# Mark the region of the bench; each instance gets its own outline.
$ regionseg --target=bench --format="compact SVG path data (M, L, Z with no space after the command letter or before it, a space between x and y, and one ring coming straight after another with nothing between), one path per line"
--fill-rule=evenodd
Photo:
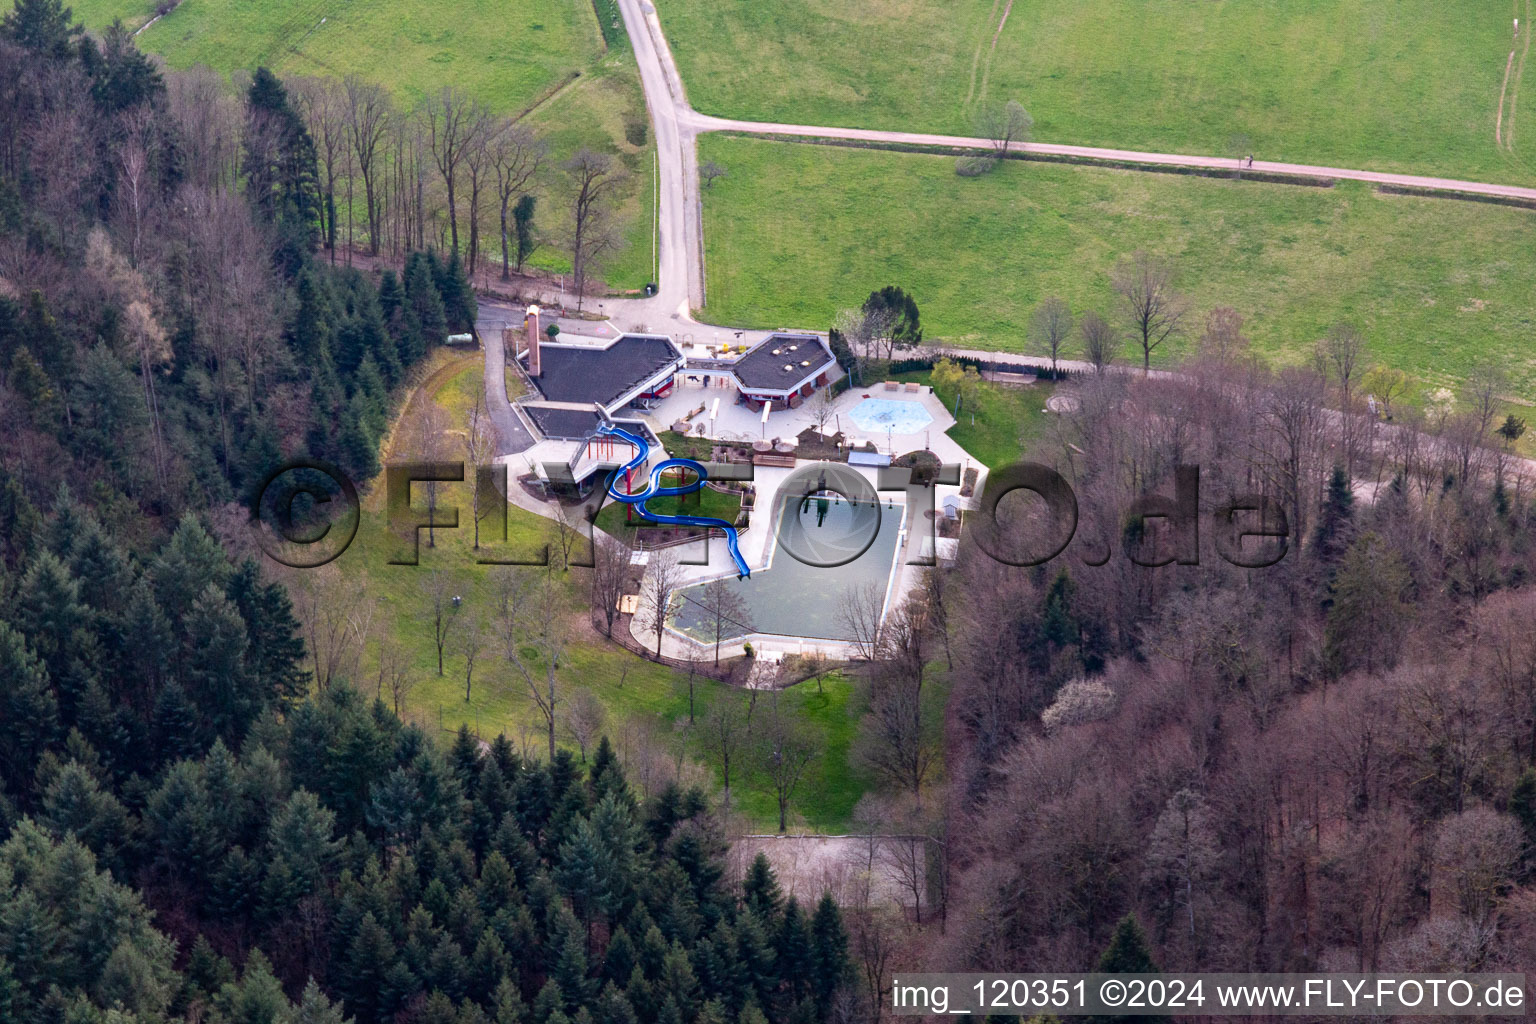
M753 454L753 465L758 466L789 468L794 468L796 464L796 458L794 454L784 453L762 452Z

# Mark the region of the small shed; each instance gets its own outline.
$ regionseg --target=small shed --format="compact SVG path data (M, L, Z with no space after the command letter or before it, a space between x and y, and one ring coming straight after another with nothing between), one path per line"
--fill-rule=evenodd
M876 467L883 467L890 466L892 462L891 456L885 453L862 451L853 451L849 453L848 461L850 465Z

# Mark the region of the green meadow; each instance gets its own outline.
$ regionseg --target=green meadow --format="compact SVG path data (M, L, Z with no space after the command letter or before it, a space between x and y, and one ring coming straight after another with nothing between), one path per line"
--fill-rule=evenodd
M778 323L824 329L840 309L857 305L874 287L896 283L914 294L921 307L926 338L965 347L1031 352L1026 330L1031 309L1046 295L1061 295L1079 312L1091 308L1115 318L1109 273L1116 260L1141 248L1168 258L1178 269L1177 285L1192 302L1191 329L1153 353L1164 364L1189 351L1205 312L1217 304L1238 308L1255 351L1275 363L1299 362L1333 321L1352 320L1366 331L1369 358L1407 370L1421 388L1457 384L1478 361L1491 358L1508 370L1514 395L1532 395L1536 358L1529 342L1536 324L1536 257L1532 211L1474 202L1385 195L1360 182L1320 188L1010 160L982 179L959 178L952 158L709 135L701 139L701 156L723 163L729 173L704 194L709 320L727 324Z
M971 134L982 102L1017 98L1033 114L1038 141L1200 154L1255 153L1259 158L1525 183L1536 181L1533 99L1505 100L1519 127L1512 152L1495 145L1495 125L1517 7L1508 0L1197 0L782 0L770 4L726 0L673 0L658 7L693 105L707 113L754 120ZM1528 38L1522 37L1510 83L1513 94Z

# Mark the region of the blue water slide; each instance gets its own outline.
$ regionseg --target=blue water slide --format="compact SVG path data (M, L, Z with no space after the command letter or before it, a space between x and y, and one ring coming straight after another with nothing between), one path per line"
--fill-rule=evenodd
M623 489L623 479L646 462L648 455L648 444L642 437L612 424L604 424L597 429L599 434L617 437L635 446L637 455L613 475L608 490L610 499L634 506L643 519L663 524L717 528L725 533L728 549L742 579L750 576L750 570L740 550L738 531L733 524L720 518L689 515L669 515L649 510L646 503L651 497L683 495L696 492L703 488L707 479L707 472L703 464L691 459L675 458L664 460L651 468L647 487L642 491L630 494ZM680 468L693 472L697 479L679 486L660 486L659 481L664 471Z

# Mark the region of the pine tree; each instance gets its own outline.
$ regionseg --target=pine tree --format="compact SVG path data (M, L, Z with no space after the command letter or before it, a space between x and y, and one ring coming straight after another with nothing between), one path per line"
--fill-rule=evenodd
M385 269L381 274L378 293L378 304L380 313L386 324L393 325L404 303L405 297L398 277L393 269Z
M808 923L799 908L797 899L791 895L786 904L776 939L776 960L779 976L786 988L792 1001L797 1000L808 991L812 967L812 942Z
M1313 550L1319 561L1328 566L1335 565L1352 540L1351 533L1354 499L1350 481L1343 467L1335 465L1329 479L1313 538Z
M336 825L336 814L322 805L314 794L302 789L293 793L284 806L274 817L270 829L271 849L276 856L283 857L291 867L301 895L314 892L326 876L339 853L340 844L333 839Z
M1099 960L1097 968L1100 973L1155 973L1160 970L1151 955L1150 946L1145 932L1134 914L1128 914L1119 921L1108 945Z
M161 763L198 756L205 747L197 709L177 682L171 681L156 695L150 730L153 748Z
M436 261L423 254L415 254L407 263L404 286L406 307L415 318L416 325L428 345L441 343L448 329L448 320L442 295L435 280L432 268ZM404 359L405 352L402 347L402 362L408 367L423 353L413 353L413 359Z
M30 551L34 538L41 533L43 520L28 498L18 479L0 468L0 556L6 564L15 565Z
M306 658L305 645L286 587L279 583L266 583L261 580L259 568L253 560L247 558L235 572L226 591L244 623L249 643L244 665L248 679L258 695L257 700L261 708L274 703L287 707L307 692L310 676L304 665Z
M404 976L393 972L398 965L395 945L371 912L365 915L341 962L341 968L336 973L335 982L344 999L347 1008L361 1024L381 1021L408 997ZM408 988L414 992L415 982L411 977Z
M46 667L53 682L59 687L66 716L72 714L74 701L79 697L74 667L79 651L77 643L83 639L82 632L90 622L88 611L79 599L78 583L68 568L50 551L44 551L34 558L22 579L14 612L17 624L27 637L29 645Z
M183 680L188 693L198 705L214 733L232 744L237 743L262 706L259 695L254 693L244 669L244 662L249 646L245 622L219 586L211 582L184 618Z
M366 823L381 835L385 846L386 864L391 847L406 847L414 836L419 818L420 793L410 775L402 768L397 767L380 782L370 787L371 798L365 814Z
M504 977L497 986L493 1002L493 1016L494 1024L523 1024L527 1017L527 1009L516 986L510 977Z
M7 624L0 620L0 779L11 792L25 793L37 763L43 752L56 738L59 727L59 709L42 662L32 653L24 638Z
M121 855L132 835L128 811L111 791L103 791L95 778L77 761L69 761L49 783L43 795L40 819L56 836L73 836L95 854L99 863L111 870L120 871L123 866Z
M228 960L216 952L204 934L199 933L195 940L184 971L184 975L188 988L186 995L189 1002L207 1002L226 985L234 981L235 972Z
M149 575L159 605L174 624L180 627L182 620L210 584L223 588L229 579L231 569L223 551L194 515L186 513L171 538L152 563Z
M589 783L594 804L600 803L610 795L623 802L633 806L633 797L630 792L617 757L607 736L603 735L593 756L589 771Z
M782 902L782 895L773 870L765 854L760 850L754 858L742 883L743 904L755 914L761 922L771 925L776 925Z
M1346 551L1331 588L1332 602L1325 628L1325 653L1330 669L1337 675L1362 666L1368 671L1395 664L1401 639L1407 629L1411 608L1406 599L1411 580L1407 567L1397 552L1373 533L1363 533Z
M336 1005L320 990L312 976L306 984L295 1011L289 1016L287 1024L349 1024L343 1016L340 1007Z
M176 647L172 625L156 601L148 581L140 577L127 592L127 600L117 624L113 676L118 682L120 692L141 718L149 719L158 705L159 687L176 660ZM153 765L153 756L167 752L157 741L153 750L143 752ZM184 751L170 751L171 756L187 756Z
M1134 914L1127 914L1117 925L1110 942L1098 961L1097 967L1098 973L1119 974L1142 974L1157 973L1160 969L1152 957L1146 933ZM1111 1024L1115 1022L1149 1022L1163 1024L1169 1019L1163 1016L1137 1017L1113 1015L1089 1018L1096 1024Z
M444 268L440 289L444 309L449 329L455 332L473 331L476 313L476 304L473 290L469 283L458 250L453 250Z
M65 60L70 56L75 41L83 32L83 27L73 20L72 9L63 5L61 0L16 0L14 8L0 23L0 30L4 36L36 54L56 60Z
M639 1019L633 1006L625 995L613 981L608 981L604 986L595 1003L595 1018L607 1024L639 1024Z
M255 950L247 961L238 984L226 984L214 1000L223 1018L231 1024L272 1024L286 1016L290 1007L280 984L273 974L270 963L260 951Z
M811 925L812 938L810 968L812 990L818 1010L825 1016L836 992L848 976L850 965L847 946L848 938L841 919L840 910L829 892L825 892L818 904Z

